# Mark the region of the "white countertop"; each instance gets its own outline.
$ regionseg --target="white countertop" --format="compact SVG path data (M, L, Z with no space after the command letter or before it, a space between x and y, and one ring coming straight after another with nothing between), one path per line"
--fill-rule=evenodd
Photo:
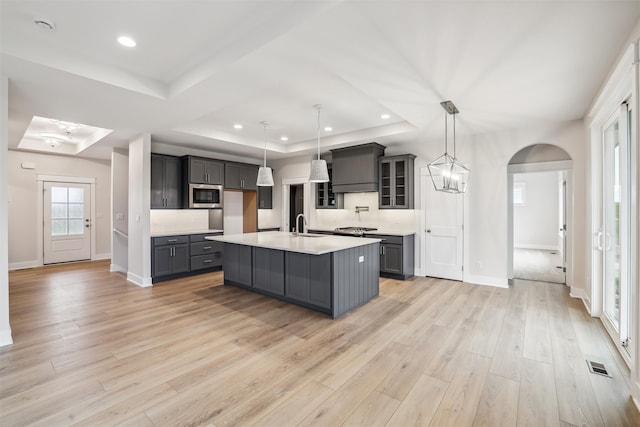
M415 231L409 230L398 230L379 228L375 231L369 231L364 234L386 235L395 236L407 236L415 234ZM334 231L336 227L322 226L310 226L304 228L310 230L312 234L313 230L330 232Z
M199 230L182 230L174 231L176 230L170 231L156 231L150 233L150 237L160 237L167 236L186 235L201 234L218 233L222 233L224 230L212 229Z
M263 232L239 234L220 236L212 236L206 237L206 239L228 243L232 243L251 246L317 255L324 254L380 242L380 239L362 238L356 238L347 236L317 235L318 237L295 236L288 232L269 231L271 232Z

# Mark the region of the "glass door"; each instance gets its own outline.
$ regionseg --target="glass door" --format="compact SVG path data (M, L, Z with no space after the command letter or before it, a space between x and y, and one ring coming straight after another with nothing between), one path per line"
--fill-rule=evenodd
M603 255L603 311L613 330L614 335L626 349L629 337L629 310L630 298L629 285L630 223L630 149L629 114L625 104L620 112L615 114L603 128L603 186L602 190L603 210L603 220L598 242L598 246Z

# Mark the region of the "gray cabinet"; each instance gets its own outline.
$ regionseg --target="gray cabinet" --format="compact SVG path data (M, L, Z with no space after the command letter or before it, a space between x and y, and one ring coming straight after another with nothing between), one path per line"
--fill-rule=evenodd
M379 190L379 209L413 209L414 205L414 160L416 156L408 154L399 156L381 157L379 160L379 177L380 181Z
M224 181L224 162L212 159L190 156L185 156L183 159L183 165L185 169L186 175L185 183L210 184L219 185L223 185Z
M331 309L331 285L332 281L331 254L317 255L311 255L300 253L286 252L286 271L285 296L293 300L306 304L326 309Z
M316 209L342 209L344 205L344 195L334 193L332 180L333 176L333 170L332 165L328 165L329 182L321 183L316 183Z
M380 260L380 276L402 279L406 280L414 275L414 267L415 235L399 236L372 234L367 233L364 237L377 238L382 240L380 244L379 252Z
M252 190L257 190L257 185L256 185L258 170L258 166L238 163L226 163L225 168L225 184L224 182L225 189Z
M223 264L225 281L235 285L250 288L252 287L252 268L246 268L252 265L252 247L248 246L228 243L225 242L223 254Z
M360 145L332 150L332 165L333 173L332 177L333 191L337 193L352 192L371 192L378 191L379 178L378 160L384 153L385 147L376 143L369 143Z
M153 278L182 273L189 271L189 236L178 235L180 236L171 236L157 237L152 239L153 252L152 255L152 274Z
M273 187L267 186L259 186L258 189L258 209L272 209L272 191Z
M151 154L151 209L177 209L181 208L182 198L182 167L180 158L157 154Z
M195 271L222 267L223 242L211 241L204 238L207 236L220 235L223 233L210 233L208 234L199 234L190 236L190 271Z
M253 282L253 288L283 297L285 289L285 272L284 251L279 250L255 247L253 253L253 269L254 273Z

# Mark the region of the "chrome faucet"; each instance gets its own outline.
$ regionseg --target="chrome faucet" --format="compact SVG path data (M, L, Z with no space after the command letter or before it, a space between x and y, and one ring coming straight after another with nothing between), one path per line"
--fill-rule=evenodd
M303 221L303 223L306 227L307 223L306 218L305 218L303 213L301 213L297 215L295 223L295 226L293 234L294 236L298 236L299 232L297 231L299 230L298 226L300 217L302 217Z

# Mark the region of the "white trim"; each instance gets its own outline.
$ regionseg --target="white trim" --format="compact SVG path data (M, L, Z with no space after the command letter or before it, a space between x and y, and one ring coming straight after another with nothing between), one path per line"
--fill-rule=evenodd
M505 278L486 276L469 274L467 273L464 278L464 282L467 283L479 285L490 286L501 288L509 288L508 279Z
M93 258L92 256L92 260L101 260L110 259L111 257L111 253L102 253L100 254L96 254Z
M110 272L114 272L127 273L127 269L115 264L110 264Z
M519 173L542 172L546 171L550 171L569 170L573 168L573 160L566 160L562 161L553 161L532 163L514 164L507 164L507 172L512 174Z
M43 265L36 260L31 260L33 261L27 261L11 263L9 265L9 270L18 270L32 268L38 267L42 267Z
M289 231L289 210L290 186L293 185L303 184L304 197L303 204L303 213L308 223L310 217L311 185L308 180L308 177L296 177L292 178L282 178L281 187L281 193L282 195L281 200L282 204L281 217L281 231Z
M583 303L586 309L590 316L594 317L594 316L591 311L591 302L587 295L586 291L582 288L578 288L573 286L571 286L569 295L573 298L580 299Z
M514 249L524 249L541 250L558 251L560 250L557 245L543 245L529 244L527 243L523 244L515 243L514 241L514 246L513 244Z
M150 287L153 285L151 277L144 278L130 272L127 272L127 281L133 283L138 286L143 287Z
M86 177L64 176L52 175L41 174L37 174L36 177L37 181L59 182L68 183L74 183L95 184L96 182L96 178Z
M1 347L13 344L12 336L11 331L10 329L6 330L0 330L0 347Z

